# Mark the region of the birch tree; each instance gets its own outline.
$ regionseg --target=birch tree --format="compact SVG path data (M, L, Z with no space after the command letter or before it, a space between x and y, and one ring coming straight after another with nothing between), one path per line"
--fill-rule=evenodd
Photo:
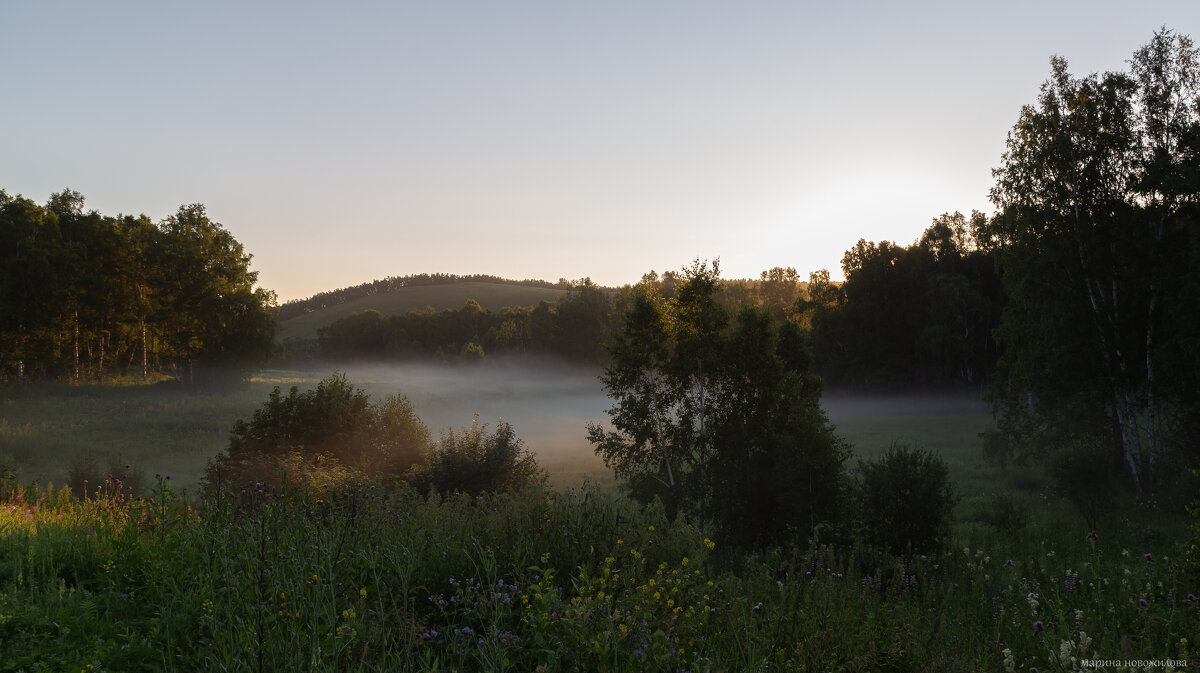
M1164 329L1163 307L1172 286L1187 269L1171 251L1189 236L1186 214L1200 195L1200 100L1198 52L1189 38L1163 29L1130 59L1130 71L1073 77L1064 58L1051 58L1051 77L1043 84L1037 104L1024 107L1008 139L991 198L1004 215L994 219L991 233L998 246L1010 300L1002 331L1010 384L1027 392L1025 409L1044 418L1070 408L1071 397L1102 399L1118 451L1139 491L1155 485L1164 419L1157 361ZM1066 328L1077 317L1072 334Z

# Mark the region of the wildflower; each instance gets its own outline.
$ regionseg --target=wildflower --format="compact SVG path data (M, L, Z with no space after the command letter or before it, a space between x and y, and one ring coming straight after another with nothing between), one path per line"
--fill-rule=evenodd
M1143 558L1148 562L1152 562L1152 556L1150 553L1146 553Z
M705 538L703 543L706 548L710 550L714 549L715 543L708 538Z
M762 602L758 602L752 609L754 612L758 613L762 612L763 608Z
M365 588L360 588L359 593L360 598L366 598L367 594L367 592Z
M1005 563L1006 568L1007 567L1013 567L1015 562L1011 559L1007 559Z
M650 532L654 532L655 530L655 528L652 524L648 529Z
M1146 599L1140 597L1139 601L1139 605L1143 607L1147 606L1148 604Z
M1186 596L1189 601L1195 601L1198 599L1197 598L1194 594L1190 593Z
M1033 625L1035 632L1041 632L1043 629L1043 625L1042 621L1038 620L1039 621L1035 621Z
M1015 659L1011 650L1007 647L1002 650L1003 663L1006 673L1015 673Z
M1093 529L1086 535L1087 539L1098 540L1098 535L1097 531Z

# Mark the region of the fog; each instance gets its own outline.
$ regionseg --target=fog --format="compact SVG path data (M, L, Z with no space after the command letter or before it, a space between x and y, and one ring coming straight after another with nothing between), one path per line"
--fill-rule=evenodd
M595 455L586 437L587 422L607 423L606 411L611 405L598 379L599 369L571 366L552 359L489 360L475 365L416 364L341 366L350 381L378 395L405 393L434 436L446 428L468 426L475 414L492 429L501 420L511 423L527 449L531 450L556 483L574 483L585 477L610 482L612 474ZM975 395L857 395L829 391L821 403L841 434L851 441L860 455L873 455L894 441L908 441L938 449L964 449L959 444L972 441L988 420L986 405Z
M585 477L603 481L612 480L611 473L595 455L586 437L586 425L590 422L605 423L610 404L598 379L599 369L572 366L550 359L493 360L471 365L409 364L385 366L344 366L340 368L351 382L377 395L399 392L405 394L435 437L446 428L460 428L470 424L474 415L491 429L501 420L512 424L525 447L537 455L538 463L550 473L556 483L576 482Z

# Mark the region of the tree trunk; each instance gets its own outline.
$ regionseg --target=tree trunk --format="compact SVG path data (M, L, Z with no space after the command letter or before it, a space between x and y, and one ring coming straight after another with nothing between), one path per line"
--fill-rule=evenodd
M74 320L73 360L72 379L74 383L78 383L80 376L80 351L79 340L80 332L78 310L75 310L73 314Z
M97 383L103 381L106 349L106 335L103 330L99 330L98 337L98 346L99 353L98 362L98 366L96 374Z
M140 319L141 335L141 344L142 366L142 380L145 381L148 377L148 362L147 353L146 330L146 322L144 316Z

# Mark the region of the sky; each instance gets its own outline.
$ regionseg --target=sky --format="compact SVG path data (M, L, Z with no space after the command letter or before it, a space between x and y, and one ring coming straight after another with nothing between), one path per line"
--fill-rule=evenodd
M1053 54L1065 56L1076 74L1126 69L1126 60L1162 26L1200 38L1200 2L872 2L465 1L411 2L5 2L0 3L0 188L41 202L66 187L83 193L87 209L164 218L185 204L200 203L251 252L260 283L285 301L390 276L424 273L489 274L511 278L589 278L605 286L633 283L649 270L677 270L694 259L719 259L724 278L751 278L776 265L840 275L841 256L860 238L911 244L941 212L993 211L987 195L1020 106L1035 102Z

